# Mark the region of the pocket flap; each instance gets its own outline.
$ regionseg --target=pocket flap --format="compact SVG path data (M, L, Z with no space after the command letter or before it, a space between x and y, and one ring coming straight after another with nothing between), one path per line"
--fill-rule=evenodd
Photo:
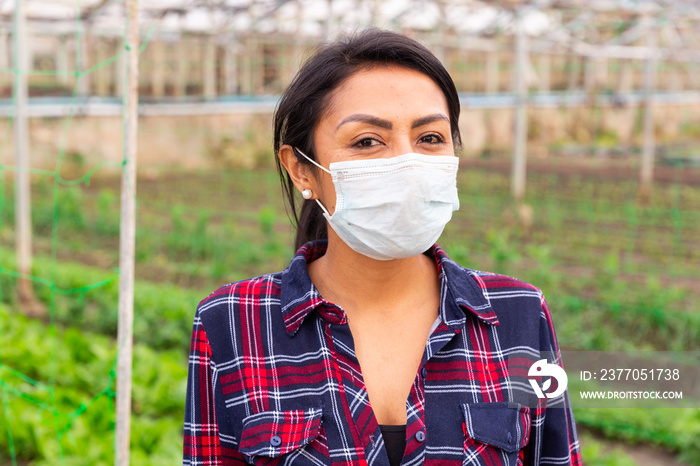
M528 444L530 433L530 408L517 403L509 402L483 402L462 404L467 434L472 438L480 442L498 447L510 453L518 451Z
M305 445L318 436L320 430L322 410L315 408L304 410L272 411L265 411L246 417L243 421L243 427L239 451L246 455L251 455L275 457L288 453Z

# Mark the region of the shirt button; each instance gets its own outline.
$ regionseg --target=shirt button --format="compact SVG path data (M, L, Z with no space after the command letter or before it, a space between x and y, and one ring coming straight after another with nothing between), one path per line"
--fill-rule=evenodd
M415 439L419 442L421 443L425 441L426 436L424 431L420 430L422 431L418 431L415 435Z
M421 374L424 379L427 377L428 372L426 368L424 366L421 371Z
M270 440L270 444L275 447L281 445L282 441L280 436L274 435Z
M508 432L507 435L507 441L510 445L512 442L512 437L511 432Z

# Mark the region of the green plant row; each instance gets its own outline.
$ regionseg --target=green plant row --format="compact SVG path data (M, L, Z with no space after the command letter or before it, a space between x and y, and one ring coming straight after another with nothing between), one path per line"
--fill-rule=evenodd
M578 431L581 448L582 458L587 465L604 466L637 466L637 463L619 447L619 446L611 451L607 451L603 443L597 440L579 427Z
M15 453L21 452L28 459L67 457L66 464L98 464L111 461L113 394L112 372L116 348L113 338L93 333L103 331L113 336L115 322L107 326L99 320L106 315L98 311L88 312L64 311L79 299L87 309L114 308L116 301L116 279L85 293L81 298L77 295L55 295L56 320L64 330L25 318L3 306L0 323L0 361L3 399L10 405L2 415L11 420L12 441ZM186 353L194 307L201 296L193 290L182 290L167 284L138 283L136 290L136 341L134 377L134 455L144 458L167 458L173 462L179 447L186 369ZM517 268L518 261L511 257L507 240L491 234L492 259L497 267L514 271L516 276L538 284L546 291L555 319L561 345L581 349L645 349L655 341L649 338L670 324L664 320L665 304L679 299L672 290L650 286L645 294L638 289L634 294L609 279L616 269L614 261L606 264L608 276L587 285L601 287L603 292L616 296L621 312L613 313L606 302L593 302L559 291L567 280L551 268L552 262L545 248L524 251L541 265L531 270ZM577 416L577 422L599 429L607 436L633 441L644 441L654 437L660 445L688 455L693 455L692 445L684 439L674 443L667 438L677 430L673 416L660 417L658 424L648 425L648 411L638 419L629 416L634 410L625 409L620 419L626 419L628 424L612 423L609 412L585 410ZM79 289L109 278L109 274L81 265L62 263L56 266L56 283L62 290ZM469 262L469 250L448 247L448 252L459 261ZM668 327L672 341L691 341L680 327ZM97 444L88 438L95 430L107 439ZM38 270L51 263L38 257L34 264ZM9 440L0 446L5 456L10 454ZM153 351L153 347L172 347L176 349ZM38 385L27 382L26 377L42 382ZM5 280L3 290L13 285ZM655 311L660 321L651 319ZM684 422L694 425L691 417ZM83 463L79 455L90 460Z
M679 454L679 460L695 465L700 463L700 408L667 408L645 409L619 408L594 408L578 409L574 408L574 415L578 425L584 425L594 429L610 439L622 440L631 444L655 445Z
M637 284L618 279L621 267L618 256L609 254L588 276L570 277L558 267L548 247L531 245L521 252L518 244L502 233L490 232L486 236L488 256L479 255L466 245L447 241L442 245L454 259L468 267L478 264L484 269L508 274L537 285L545 292L553 312L561 343L568 348L605 350L620 349L690 350L700 348L700 317L696 295L687 290L663 284L653 276ZM106 271L66 261L52 269L52 259L38 256L34 259L35 293L49 309L53 306L55 319L60 325L77 327L110 335L117 334L118 270ZM177 348L189 341L196 304L215 288L189 288L168 283L156 283L140 280L135 283L134 307L135 311L134 334L136 341L146 343L155 348ZM3 272L0 276L3 302L14 303L15 276ZM0 264L7 273L15 270L13 255L5 250L0 250ZM253 248L249 246L230 258L231 265L247 262ZM280 257L280 251L269 251L266 255Z
M118 270L106 271L74 263L62 262L54 268L50 258L35 255L33 263L34 287L36 297L44 304L48 317L53 311L53 317L58 324L116 336L118 318L117 306L119 289ZM198 302L206 296L205 292L164 284L136 281L134 295L134 340L156 349L169 348L182 348L191 337L192 324ZM16 283L14 256L5 250L1 250L0 265L4 273L0 273L0 283L2 287L2 302L16 305L15 289Z
M658 277L651 275L642 281L634 282L620 278L622 266L617 255L608 255L588 274L572 275L555 260L549 246L530 245L524 248L506 232L490 231L485 234L486 247L472 246L446 239L443 246L451 257L465 266L509 275L534 284L543 290L553 314L560 344L568 349L587 350L700 350L700 304L696 293L676 286L663 284Z
M114 368L117 349L114 339L74 328L60 329L24 317L16 309L0 304L0 433L0 463L9 462L13 455L20 464L30 460L34 465L105 465L114 463ZM136 344L134 349L132 430L131 435L131 464L176 464L180 459L182 444L182 428L187 371L187 356L182 350L157 351L144 344Z
M623 237L627 231L645 230L645 236L668 235L676 231L687 232L691 238L700 228L700 195L691 187L677 184L669 187L659 187L655 190L652 205L641 207L634 205L636 183L628 181L611 183L597 183L595 179L576 175L568 176L531 174L532 189L528 189L526 201L534 207L539 227L551 231L552 227L558 232L573 221L588 224L593 233L607 237L606 230L619 230ZM281 205L280 195L273 174L268 171L257 173L247 170L225 174L230 180L210 186L203 184L194 199L188 191L171 190L167 185L154 196L145 195L139 202L139 226L147 234L165 229L177 234L200 234L209 227L209 235L216 236L217 229L211 223L216 217L239 223L247 208L255 210L258 205ZM114 237L118 236L118 195L108 187L93 193L96 189L81 186L63 187L58 190L54 209L54 192L43 185L37 185L33 221L37 234L49 234L54 227L54 217L58 220L57 229L66 232L87 231ZM460 194L466 208L476 208L489 219L510 204L510 189L508 175L483 170L471 171L460 171ZM4 225L11 225L14 220L11 186L6 186L2 218ZM236 199L235 208L231 208L230 199ZM646 230L651 228L660 230L656 234ZM202 183L209 181L203 177Z
M657 278L680 276L700 280L700 248L695 238L700 232L700 195L686 185L658 186L651 206L635 207L633 197L635 184L631 182L597 183L591 178L533 173L527 201L533 208L533 225L522 229L515 218L507 175L480 170L460 172L460 194L463 208L456 212L441 241L454 241L458 238L491 254L487 231L511 232L508 242L520 251L532 244L546 244L555 262L595 268L607 255L617 253L622 257L621 271L630 275L640 270ZM199 287L204 293L223 283L284 268L291 254L291 230L281 208L279 191L273 172L242 170L212 178L211 174L198 174L190 178L202 180L194 197L189 190L175 189L182 180L175 174L156 186L145 184L148 191L140 198L136 246L137 270L147 280L166 281L189 288ZM37 197L33 213L38 251L58 252L59 257L74 256L87 263L106 256L116 262L118 223L118 196L108 188L74 186L59 188L55 211L52 190L36 185ZM6 187L6 199L2 211L5 238L11 239L12 210L11 194Z
M111 464L113 454L114 404L114 365L116 345L113 339L73 328L57 329L38 321L28 319L6 306L0 306L0 391L3 407L0 411L0 428L5 432L0 437L0 459L9 460L13 451L17 459L39 465L59 464L55 458L63 458L63 464L86 465ZM133 464L175 464L179 459L186 373L186 356L182 350L156 351L143 344L137 344L134 353L132 459ZM695 464L700 458L696 440L700 434L700 410L696 409L592 409L575 409L576 423L594 428L607 437L632 443L639 442L655 444L680 454L685 461ZM615 462L598 463L594 461L628 460L623 453L604 454L593 446L585 450L587 460L596 464L624 464Z

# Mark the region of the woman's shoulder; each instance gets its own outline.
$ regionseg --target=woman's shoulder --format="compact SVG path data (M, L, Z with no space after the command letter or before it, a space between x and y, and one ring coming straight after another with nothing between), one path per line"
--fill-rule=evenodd
M498 273L469 269L464 269L481 288L498 320L499 333L507 337L514 345L523 344L523 340L533 340L528 346L549 348L550 340L555 339L554 325L551 313L543 291L537 286L518 278Z
M504 274L465 267L453 262L467 279L476 285L488 304L501 322L508 321L518 322L522 324L524 320L538 320L544 316L543 312L546 308L546 303L543 291L537 286L521 279Z
M194 319L193 341L206 341L210 348L212 360L219 364L234 360L237 354L242 354L246 345L256 347L260 344L283 335L286 331L280 306L280 295L282 271L228 283L216 289L198 303Z
M437 246L435 252L448 277L452 276L461 282L465 277L470 282L476 283L481 291L486 297L507 295L510 297L542 297L542 291L537 286L512 276L468 267L464 266L449 258L445 252Z
M242 304L247 305L255 305L263 302L267 303L279 297L282 272L267 274L228 283L216 289L200 301L197 307L198 315L204 312L223 307L230 310L231 306L237 307Z
M511 296L536 297L542 297L543 294L540 288L535 285L515 277L499 273L470 269L466 269L473 279L478 283L480 287L491 295L507 293Z

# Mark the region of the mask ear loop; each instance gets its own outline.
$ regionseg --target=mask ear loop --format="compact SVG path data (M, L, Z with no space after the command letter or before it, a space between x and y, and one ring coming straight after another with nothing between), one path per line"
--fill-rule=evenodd
M325 171L330 174L331 174L331 171L327 169L309 157L300 150L297 148L294 149L297 151L305 158L310 162L315 165L319 168Z
M331 174L331 171L327 169L309 157L300 150L297 148L293 148L297 151L305 158L310 162L319 168L328 173ZM317 203L324 213L328 220L331 216L327 210L321 203L318 199L315 199L316 203Z

